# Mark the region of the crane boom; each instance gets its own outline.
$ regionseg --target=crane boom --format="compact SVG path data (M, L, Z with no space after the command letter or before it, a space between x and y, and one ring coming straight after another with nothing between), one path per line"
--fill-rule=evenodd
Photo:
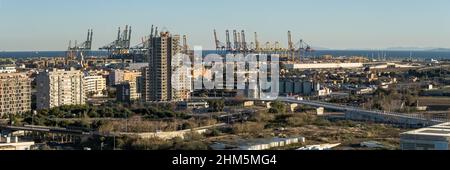
M245 31L243 30L241 31L242 41L242 49L245 51L247 51L247 45L245 37Z
M214 28L214 36L215 40L216 50L220 50L220 43L217 36L216 30Z
M226 48L229 52L231 49L231 43L229 30L226 30Z
M258 39L257 32L254 32L255 40L255 51L260 51L260 45Z

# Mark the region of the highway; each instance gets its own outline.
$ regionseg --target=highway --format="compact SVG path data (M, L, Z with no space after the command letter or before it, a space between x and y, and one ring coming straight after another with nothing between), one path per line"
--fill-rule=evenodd
M82 135L92 135L92 132L87 132L82 130L66 128L54 127L40 126L30 125L20 126L16 126L0 125L0 129L4 130L19 131L28 131L39 132L56 133L63 134Z
M324 102L317 101L303 100L296 100L295 98L285 97L280 97L279 100L283 102L291 103L295 103L305 105L316 107L322 107L326 109L329 109L338 111L347 112L360 113L366 115L381 116L387 118L395 118L408 120L412 120L420 122L426 122L430 124L437 124L446 122L449 121L445 119L427 118L425 116L415 115L410 115L399 113L382 111L378 110L367 110L360 108L335 104Z

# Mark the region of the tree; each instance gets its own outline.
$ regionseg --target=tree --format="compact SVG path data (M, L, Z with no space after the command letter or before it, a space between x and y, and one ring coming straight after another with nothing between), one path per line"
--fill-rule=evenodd
M280 114L285 113L286 109L286 106L284 105L285 104L279 101L275 101L271 103L271 109L269 109L270 114L271 113Z
M224 111L225 103L224 99L220 99L222 100L211 100L210 99L209 104L212 109L212 111L217 112L222 112Z

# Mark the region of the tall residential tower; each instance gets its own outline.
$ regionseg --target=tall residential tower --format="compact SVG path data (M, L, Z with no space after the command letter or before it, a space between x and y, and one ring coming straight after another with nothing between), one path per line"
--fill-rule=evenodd
M179 83L185 82L186 76L180 75L178 73L173 75L174 69L173 64L174 65L173 61L179 61L173 58L178 54L182 52L182 48L180 44L180 36L176 35L172 36L169 32L161 32L160 34L153 37L151 37L149 45L149 67L144 69L143 72L147 74L143 81L145 83L142 96L145 101L177 101L184 100L190 95L186 95L183 89L178 87L185 86L185 84L181 85ZM177 84L173 85L175 81ZM177 80L180 78L181 76L181 80Z

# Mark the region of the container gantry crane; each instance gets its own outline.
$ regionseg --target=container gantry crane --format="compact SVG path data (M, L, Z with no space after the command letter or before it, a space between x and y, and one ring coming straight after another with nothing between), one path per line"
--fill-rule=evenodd
M78 60L82 66L83 68L84 66L84 57L88 55L92 48L93 36L93 31L92 29L88 29L86 41L82 42L84 43L78 44L76 40L74 45L73 47L71 41L69 41L69 45L67 50L66 53L66 58L69 60Z

